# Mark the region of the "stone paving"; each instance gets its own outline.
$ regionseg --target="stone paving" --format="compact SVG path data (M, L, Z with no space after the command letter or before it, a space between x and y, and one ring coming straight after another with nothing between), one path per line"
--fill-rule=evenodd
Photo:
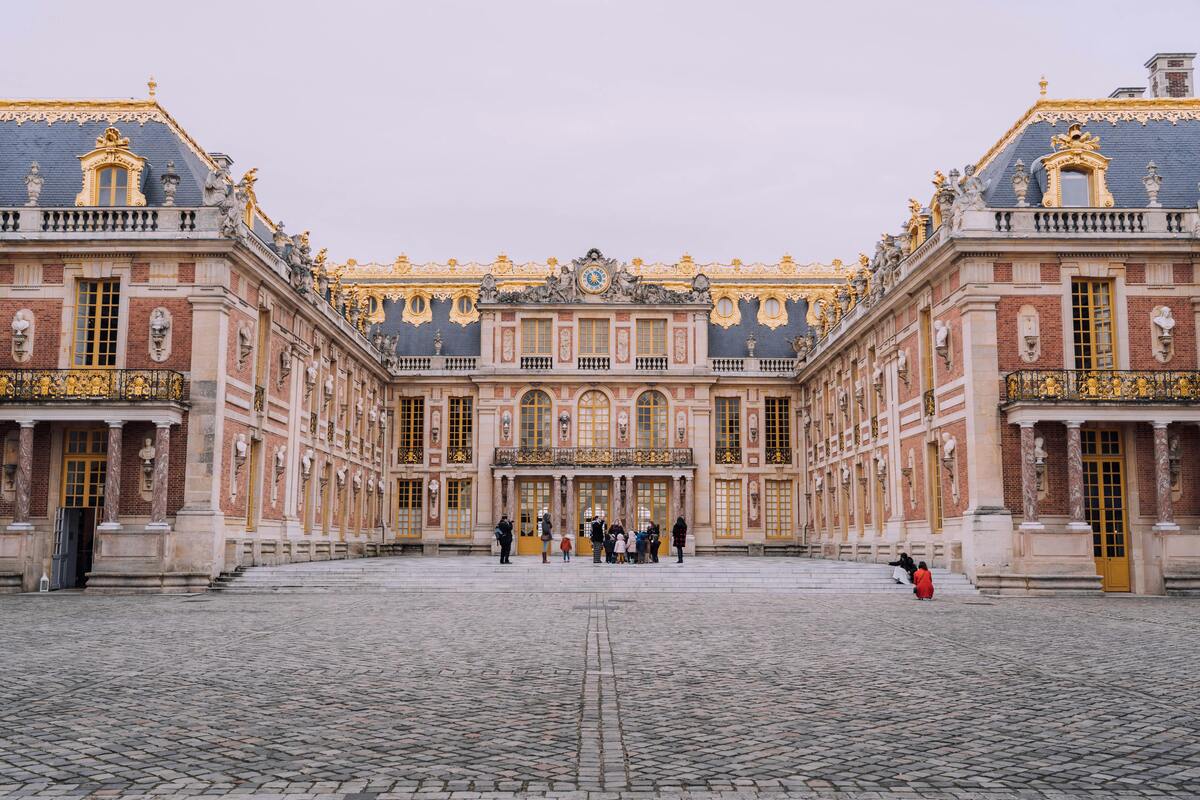
M0 797L80 797L449 798L809 798L813 799L1200 797L1200 601L1150 598L1022 600L956 596L922 604L901 596L847 595L476 593L237 595L178 597L0 596Z

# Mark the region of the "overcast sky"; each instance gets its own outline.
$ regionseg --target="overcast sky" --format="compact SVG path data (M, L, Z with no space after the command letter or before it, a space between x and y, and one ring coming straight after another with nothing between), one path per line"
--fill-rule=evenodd
M320 2L89 2L6 3L0 41L8 97L143 97L148 74L156 75L161 103L205 148L232 155L236 173L259 166L258 196L268 214L294 232L308 228L335 260L389 261L402 252L414 260L491 260L501 251L518 261L573 257L594 246L617 258L675 261L686 250L698 261L776 260L786 251L802 262L852 258L907 217L907 197L929 200L932 173L976 160L1036 98L1038 77L1045 72L1052 97L1104 97L1116 86L1145 85L1144 62L1155 52L1200 48L1200 2L1058 2L660 2Z

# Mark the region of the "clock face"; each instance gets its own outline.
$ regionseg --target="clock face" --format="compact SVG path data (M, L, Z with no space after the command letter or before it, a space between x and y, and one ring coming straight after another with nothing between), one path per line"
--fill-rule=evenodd
M582 289L586 292L595 294L603 292L608 288L609 280L609 275L602 267L593 265L587 268L580 274L580 284Z

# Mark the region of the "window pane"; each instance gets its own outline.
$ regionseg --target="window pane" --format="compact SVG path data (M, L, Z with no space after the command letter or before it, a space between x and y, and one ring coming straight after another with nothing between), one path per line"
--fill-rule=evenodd
M1086 207L1090 205L1089 177L1087 173L1074 170L1062 170L1060 174L1061 194L1063 207Z

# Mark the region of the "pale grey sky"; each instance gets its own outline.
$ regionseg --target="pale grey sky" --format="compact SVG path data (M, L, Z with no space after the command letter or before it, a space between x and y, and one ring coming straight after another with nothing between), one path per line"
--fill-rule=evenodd
M932 173L977 159L1036 98L1038 77L1045 72L1052 97L1103 97L1119 85L1145 85L1144 61L1157 51L1200 50L1200 2L832 2L552 2L439 0L419 3L303 2L123 2L117 6L91 1L7 4L0 39L8 97L141 97L149 74L157 76L160 101L207 149L231 154L237 173L259 166L258 196L267 212L293 232L308 228L335 260L390 261L402 251L414 260L490 260L502 250L517 261L575 257L593 245L620 259L675 260L686 250L698 261L775 260L788 251L799 261L851 259L907 217L907 197L929 198Z

